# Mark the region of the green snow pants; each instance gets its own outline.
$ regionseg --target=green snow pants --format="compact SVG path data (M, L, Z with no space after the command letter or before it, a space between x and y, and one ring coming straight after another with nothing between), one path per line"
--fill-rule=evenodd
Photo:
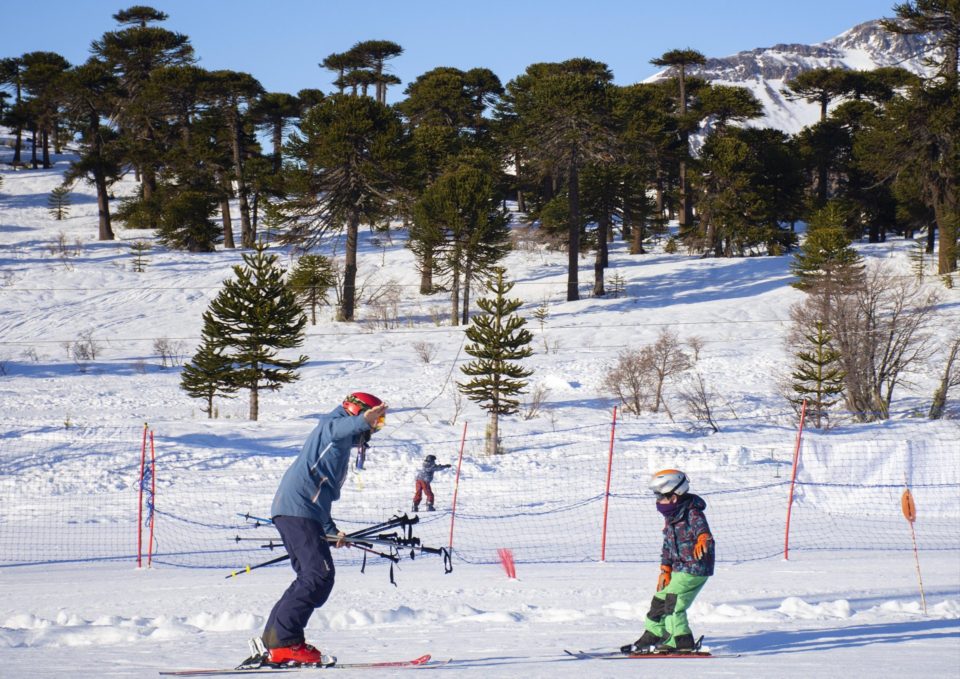
M696 576L681 572L674 572L668 586L654 595L645 622L645 629L665 640L665 645L676 647L675 637L692 634L687 619L687 611L707 581L709 576Z

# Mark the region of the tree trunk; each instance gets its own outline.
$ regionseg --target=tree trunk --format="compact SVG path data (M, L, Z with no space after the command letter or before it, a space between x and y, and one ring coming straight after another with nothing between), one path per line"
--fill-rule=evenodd
M630 254L645 254L642 244L643 238L643 232L639 225L633 229L631 243Z
M934 210L939 238L938 273L943 275L952 273L957 270L958 252L957 246L958 234L960 230L960 205L955 192L949 188L945 188L936 192L934 199Z
M352 322L354 318L356 287L358 231L360 218L359 212L355 211L350 214L347 226L347 236L346 241L343 292L339 321Z
M53 166L50 159L50 145L49 132L47 128L44 128L41 133L42 145L42 167L47 170Z
M280 172L282 165L282 139L283 121L282 118L274 123L273 132L273 170L275 174Z
M420 295L430 295L433 291L433 284L432 280L433 268L433 253L429 252L424 254L421 266L420 291Z
M462 311L461 321L463 325L467 325L469 321L470 290L471 284L472 267L469 260L466 265L463 278Z
M621 234L623 242L630 242L632 237L633 217L632 210L629 199L624 199L623 203L622 214Z
M37 129L33 128L31 131L32 146L31 153L31 159L32 169L38 169L39 165L37 154Z
M515 152L514 157L515 172L517 188L517 210L522 213L526 213L526 207L524 195L522 188L521 163L521 156L519 152Z
M142 191L144 201L149 205L153 198L156 192L157 184L156 170L152 164L148 163L144 165L142 172ZM152 207L147 212L150 219L148 228L154 229L158 228L156 211Z
M239 201L241 228L241 246L249 248L255 245L255 234L252 228L250 217L250 209L248 203L240 141L241 128L240 128L239 113L236 113L231 123L231 141L235 178L237 185L237 194Z
M14 155L11 163L16 166L21 164L22 135L22 128L18 125L15 131L15 138Z
M568 235L568 268L567 301L574 301L579 300L578 285L578 275L580 240L580 226L579 183L576 152L574 155L569 170L568 202L569 208Z
M940 383L934 394L933 400L928 415L928 419L941 419L944 413L947 400L948 391L950 386L956 382L950 379L954 370L954 365L960 354L960 337L957 337L954 341L949 352Z
M452 269L451 274L451 306L450 310L451 316L451 326L459 326L459 304L461 275L459 265L455 265Z
M593 292L593 297L601 297L605 295L604 282L604 269L608 266L607 247L608 217L603 214L598 221L597 244L597 249L594 268L595 278Z
M499 451L498 413L493 409L490 413L490 418L486 434L486 452L490 455L496 455Z
M225 248L233 249L236 247L232 228L232 221L230 205L229 201L230 183L225 173L219 173L220 182L225 195L220 201L220 206Z
M63 135L61 126L58 119L55 119L53 125L54 134L53 135L53 139L54 153L58 155L62 154L63 140Z
M98 209L99 240L115 240L115 236L111 226L111 221L109 207L109 196L107 186L106 178L101 169L94 170L94 181L96 189Z
M259 412L259 397L258 386L255 382L250 389L249 418L252 421L257 421Z
M679 167L679 186L680 198L679 221L679 226L683 227L692 223L692 214L689 190L687 183L687 165L686 160L681 160Z

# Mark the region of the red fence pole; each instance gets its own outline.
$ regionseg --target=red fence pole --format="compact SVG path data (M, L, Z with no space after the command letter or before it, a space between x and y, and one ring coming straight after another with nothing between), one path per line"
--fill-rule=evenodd
M148 550L148 568L152 566L152 548L154 541L154 529L156 502L156 484L155 461L154 433L151 429L150 435L151 467L151 505L149 521L150 526Z
M142 525L143 495L143 483L145 460L147 433L148 424L144 424L143 438L141 452L141 458L139 479L138 483L139 493L137 531L137 567L140 568L142 564L142 533L141 529Z
M612 465L615 435L615 430L617 414L617 406L613 407L613 418L611 427L609 451L604 505L602 535L601 542L601 562L605 562L605 553L607 529L607 524L610 490Z
M789 541L791 517L795 486L798 467L802 434L805 418L807 403L805 399L802 404L799 424L795 447L787 511L785 533L784 557L785 561L789 559Z
M448 550L452 555L453 545L453 539L457 500L463 455L465 440L467 429L467 421L464 424L458 462L455 480L454 490L452 502L449 541Z

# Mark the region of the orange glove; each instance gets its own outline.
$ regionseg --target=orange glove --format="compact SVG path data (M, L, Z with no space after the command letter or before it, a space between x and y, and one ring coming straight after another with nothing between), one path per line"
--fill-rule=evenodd
M698 536L696 544L695 544L693 553L695 558L699 560L707 553L709 542L713 539L709 533L703 533Z
M668 565L661 565L660 570L660 575L657 584L657 591L659 592L669 585L671 579L672 567Z

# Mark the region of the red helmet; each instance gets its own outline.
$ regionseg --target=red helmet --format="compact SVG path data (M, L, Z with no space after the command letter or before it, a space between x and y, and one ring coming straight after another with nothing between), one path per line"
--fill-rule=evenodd
M376 407L382 404L382 400L372 394L361 392L355 392L348 395L342 403L343 408L352 416L358 415L369 409Z

